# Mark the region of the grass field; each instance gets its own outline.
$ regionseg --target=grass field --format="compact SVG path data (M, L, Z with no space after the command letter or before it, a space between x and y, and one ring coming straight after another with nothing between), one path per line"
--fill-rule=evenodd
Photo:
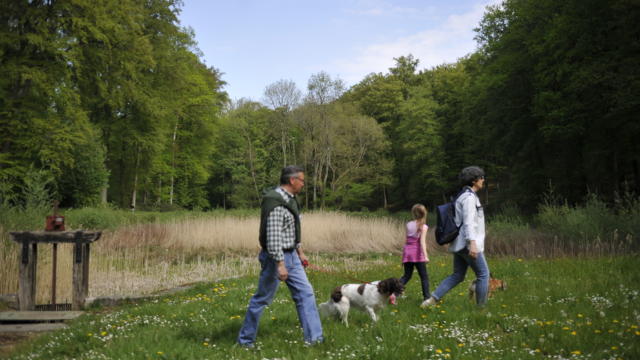
M409 284L405 296L395 305L382 309L379 323L373 324L365 313L354 311L350 316L350 329L332 319L323 319L326 343L311 347L303 345L294 305L285 286L281 286L274 303L264 311L256 349L246 350L233 345L248 302L256 286L255 270L245 277L203 284L187 292L150 301L130 304L114 308L96 308L74 322L69 329L47 334L20 346L11 355L16 359L424 359L640 359L640 276L638 260L633 256L547 259L491 258L489 254L489 265L494 275L507 281L509 289L495 293L485 309L478 309L468 299L466 289L473 276L469 275L465 282L450 292L437 307L425 310L420 309L421 296L416 274ZM313 256L312 260L323 267L333 269L334 273L308 272L319 302L326 300L331 290L348 276L367 281L402 275L398 257L384 252L356 255ZM451 270L450 256L434 254L428 268L434 289Z

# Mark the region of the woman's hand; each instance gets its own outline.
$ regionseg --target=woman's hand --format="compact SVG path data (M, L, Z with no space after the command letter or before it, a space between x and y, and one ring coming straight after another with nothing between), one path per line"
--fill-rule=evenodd
M468 245L467 247L469 252L469 255L474 259L476 259L478 255L478 252L476 242L475 240L471 240Z

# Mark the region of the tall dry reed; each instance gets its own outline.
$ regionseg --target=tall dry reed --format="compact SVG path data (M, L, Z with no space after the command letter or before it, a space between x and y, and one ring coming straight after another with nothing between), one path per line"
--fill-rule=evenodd
M240 217L229 216L183 220L167 223L155 223L123 227L113 231L104 232L102 238L91 246L90 277L89 296L146 294L188 283L246 275L259 271L256 256L259 250L258 239L259 218L255 217ZM390 218L362 218L334 212L311 212L303 215L303 247L316 264L329 263L327 258L315 255L325 253L348 254L361 253L400 253L404 242L404 223ZM605 255L620 254L635 248L629 235L623 238L615 232L610 239L576 241L563 240L546 233L531 229L492 232L490 225L485 250L489 254L525 257L541 256L550 257L580 255ZM19 246L8 239L8 233L0 228L0 294L18 293ZM72 245L60 243L58 253L57 302L71 302ZM39 250L37 277L37 303L48 303L51 291L52 262L51 245L40 245ZM337 269L358 269L371 261L364 256L360 260L351 258L343 263L332 261L330 265ZM447 248L436 245L431 228L427 237L430 253L443 253Z
M156 223L124 227L113 231L104 232L102 238L91 246L89 296L146 294L187 283L239 276L254 273L259 269L255 257L259 250L258 237L259 219L243 217L216 217L176 221L172 223ZM339 213L317 212L303 215L303 246L308 254L321 253L344 253L399 252L404 241L402 224L392 219L378 218L360 218ZM19 246L4 240L5 250L2 255L0 293L17 293ZM57 289L57 302L71 302L72 245L60 244L58 252ZM51 246L41 245L39 249L37 277L37 303L46 303L50 300L52 267L51 262ZM349 260L344 266L353 266L354 262Z

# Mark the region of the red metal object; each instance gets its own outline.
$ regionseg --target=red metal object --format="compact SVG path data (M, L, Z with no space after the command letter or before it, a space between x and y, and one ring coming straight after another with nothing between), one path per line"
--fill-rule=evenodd
M60 215L51 215L46 217L46 220L45 231L65 231L64 216Z

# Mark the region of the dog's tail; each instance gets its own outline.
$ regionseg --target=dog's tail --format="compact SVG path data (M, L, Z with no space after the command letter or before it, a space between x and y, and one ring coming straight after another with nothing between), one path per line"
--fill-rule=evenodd
M343 296L341 291L342 287L340 286L339 286L335 288L331 294L331 298L335 303L340 302L340 301L342 297Z

